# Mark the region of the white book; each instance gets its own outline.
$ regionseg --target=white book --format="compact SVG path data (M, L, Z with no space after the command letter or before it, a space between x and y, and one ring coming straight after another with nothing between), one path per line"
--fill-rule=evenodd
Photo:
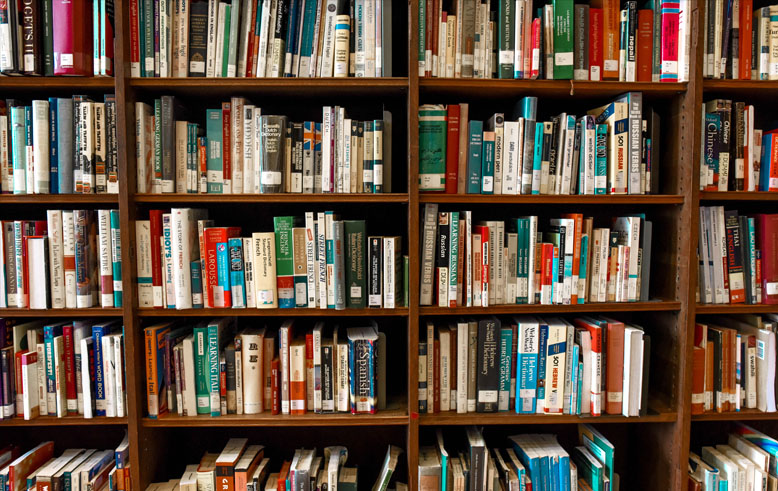
M243 191L244 171L243 159L244 151L244 115L245 99L238 97L233 97L231 100L230 122L232 135L231 149L232 175L231 190L232 194L239 194Z
M397 307L399 302L399 298L397 298L399 273L398 268L401 268L400 254L400 239L397 237L384 237L382 250L383 254L382 266L383 266L382 276L383 284L383 308L392 309Z
M254 254L251 252L254 251L253 238L251 237L245 237L242 239L244 262L244 272L245 284L246 306L248 308L256 308L256 297L254 271Z
M91 366L88 354L90 349L93 345L93 339L91 336L81 339L81 364L82 386L83 410L84 418L88 419L93 417L95 408L95 402L92 383L90 375L91 371L90 370Z
M159 30L159 77L166 78L171 76L171 44L172 36L171 0L158 0Z
M40 414L39 401L38 378L39 369L43 364L37 363L37 353L31 353L22 355L21 368L21 375L22 387L20 388L23 396L23 420L29 420L35 418Z
M124 417L126 412L125 407L124 366L123 334L112 335L113 343L114 384L115 386L115 395L116 417Z
M226 25L224 20L227 14L227 4L223 2L219 2L218 7L218 21L216 27L216 31L215 46L216 50L215 54L214 73L213 77L222 77L225 72L223 69L227 61L224 58L224 45L225 41L229 44L229 32L225 32Z
M316 308L318 299L317 290L318 284L316 270L317 241L316 228L316 222L314 218L314 212L305 212L305 226L306 230L305 241L306 270L307 282L307 308Z
M321 166L322 192L327 193L333 192L332 174L333 166L333 157L332 146L334 130L333 123L333 113L331 105L323 107L322 140L321 144L322 152L322 164Z
M49 298L49 281L48 277L49 261L47 247L48 237L27 237L27 244L28 266L28 281L29 309L46 309L50 307Z
M12 168L9 157L9 145L8 116L3 114L0 118L0 187L5 191L11 193L13 192L13 173L8 171Z
M172 239L173 279L176 309L187 309L192 308L191 279L191 249L190 238L193 226L193 210L188 208L172 208L171 212L172 222ZM169 305L173 303L168 300Z
M467 391L468 383L468 370L469 364L468 360L469 352L469 340L468 321L457 322L456 357L457 363L456 367L452 367L452 370L456 370L457 383L456 388L456 407L457 413L468 413Z
M150 223L148 220L138 220L136 223L136 249L138 296L138 307L153 307L152 267L151 262L151 246ZM75 288L75 276L73 282Z
M244 414L244 380L243 361L242 344L240 347L236 346L235 355L235 389L236 395L235 394L236 414L240 415Z
M160 251L161 259L160 257L163 278L162 279L163 284L158 286L152 286L154 307L175 308L175 289L173 279L172 232L172 215L169 213L162 213L162 231Z
M45 344L39 342L36 346L36 350L41 369L38 370L37 377L37 386L39 409L41 415L48 415L47 398L47 386Z
M219 0L208 0L208 13L207 36L206 59L206 77L212 77L216 76L217 64L217 34L219 22L219 15L221 12ZM219 76L221 75L221 65L218 66Z
M451 368L450 349L451 335L450 330L446 327L442 327L438 332L440 351L440 368L438 376L438 381L440 385L440 408L441 412L450 411L450 386Z
M136 122L136 160L137 182L137 193L149 193L152 191L150 183L153 178L153 168L149 165L154 154L153 147L147 136L149 132L149 116L151 112L151 108L148 104L140 102L136 102L135 106Z
M116 385L115 381L116 377L115 372L113 338L117 334L112 334L101 337L101 342L103 361L103 383L105 400L104 398L106 417L116 417Z
M60 335L54 338L53 345L55 381L55 394L56 416L61 418L65 416L67 412L67 405L65 371L65 366L64 337ZM50 415L53 408L49 403L48 408Z
M349 352L348 343L339 341L334 347L337 357L337 389L336 410L340 412L345 412L349 411L350 398L349 387ZM378 382L379 375L376 376Z
M546 370L545 379L547 383L545 390L545 396L543 406L543 412L554 414L562 414L564 390L565 383L560 376L554 374L562 367L566 366L566 360L567 354L564 350L559 352L546 354ZM568 325L558 319L548 321L548 336L547 346L553 345L566 342Z
M62 211L58 210L47 210L47 224L49 263L49 274L51 298L51 308L65 308L66 304L65 295L64 263L63 248ZM5 277L0 278L0 285L2 285L2 295L0 299L4 302L4 287ZM2 238L0 233L0 248L2 245Z
M84 407L82 363L82 353L83 339L87 338L91 331L91 323L87 322L75 322L73 332L74 363L75 367L75 379L77 391L76 405L75 408L78 414L84 415ZM68 401L69 406L68 409L72 411L73 409L70 405L72 401ZM43 389L45 391L45 384Z
M189 32L189 0L174 0L174 26L173 37L174 35L173 47L174 51L173 56L173 65L172 69L174 77L188 77L187 69L189 57L188 56Z
M263 410L263 348L264 330L254 329L248 329L239 334L241 341L241 360L242 364L241 369L243 376L243 412L246 414L260 414Z
M351 178L352 170L351 165L353 157L351 131L352 119L342 119L342 126L341 139L343 143L343 153L342 155L343 167L341 179L342 184L340 192L344 193L348 193L352 192L351 185Z
M64 274L65 296L65 304L66 308L76 308L77 301L76 288L76 274L75 269L71 269L66 266L66 260L75 257L74 215L73 210L62 210L62 226L63 256Z
M253 125L254 135L252 140L254 145L252 154L253 160L252 164L253 176L251 179L251 193L256 194L260 194L261 172L260 160L262 153L262 139L260 138L261 128L261 124L260 120L261 116L261 108L255 107L253 110Z
M355 3L355 30L354 34L355 38L355 67L354 71L356 77L365 77L365 59L366 55L365 34L365 4L366 0L356 0Z
M717 450L729 458L738 468L738 481L740 484L740 489L747 490L751 490L762 489L762 485L761 476L757 477L758 476L755 472L756 468L755 464L747 458L728 445L719 444L715 446ZM755 487L755 478L758 478L758 487Z
M100 303L101 307L114 307L113 284L113 268L111 252L110 210L98 210L98 260L99 274L100 278L98 287L100 290ZM110 288L106 289L102 287L105 282Z
M322 24L322 31L323 37L321 67L319 77L333 77L335 44L335 29L337 8L338 0L323 0L326 2L325 15ZM370 0L364 0L367 2Z
M267 57L268 51L268 47L273 38L269 33L271 27L274 23L271 22L271 17L276 8L277 0L265 0L263 3L262 14L260 26L258 56L256 72L256 77L263 77L268 76Z
M194 350L194 337L192 333L184 338L183 343L182 392L182 404L184 416L193 416L197 415L197 398L195 388L195 373Z
M49 178L50 165L49 156L50 139L49 130L49 102L46 100L32 100L32 124L33 158L34 166L33 171L34 175L33 192L36 194L48 194L50 189Z
M257 308L276 308L278 304L277 301L277 292L275 258L275 235L273 232L261 233L252 233L252 239L254 247L254 280L256 293L255 298Z
M280 377L281 381L280 388L281 410L281 414L290 414L290 392L289 388L290 378L290 347L292 339L292 334L293 320L289 319L284 321L279 330L278 338L279 346L280 370Z
M324 212L317 212L317 272L316 270L319 296L318 304L321 309L327 309L327 279L326 256L326 220Z
M246 103L243 107L243 155L242 160L243 164L242 175L243 179L242 194L250 194L253 192L255 171L254 152L255 147L254 112L255 106ZM242 192L236 186L233 182L233 189L238 193Z
M623 387L622 391L624 395L622 401L622 414L629 417L634 410L631 406L630 395L635 389L635 385L637 381L632 378L632 365L638 363L634 356L635 352L633 347L637 342L637 338L633 335L641 331L630 326L626 326L624 336Z

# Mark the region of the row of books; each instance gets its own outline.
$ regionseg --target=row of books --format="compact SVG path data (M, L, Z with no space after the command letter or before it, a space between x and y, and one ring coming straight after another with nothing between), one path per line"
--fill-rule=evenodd
M442 323L427 322L426 337L419 344L419 413L454 411L458 413L512 411L522 414L563 414L599 416L603 414L644 415L647 410L648 379L650 354L650 338L641 327L605 317L588 317L575 319L572 323L562 318L542 318L524 316L511 319L490 318Z
M598 490L618 489L619 476L614 471L615 448L606 437L590 425L578 425L579 444L569 452L559 443L556 434L520 434L508 436L507 448L501 448L502 443L487 444L481 430L475 427L465 427L465 448L456 448L447 444L442 431L437 429L434 445L422 446L419 452L419 491L433 491L451 489L478 491L488 491L506 489L521 491L540 490Z
M43 309L106 307L122 307L122 277L119 214L118 210L47 210L47 220L28 220L2 221L2 232L0 236L0 269L5 273L0 276L0 307Z
M705 103L702 109L702 133L700 171L700 189L706 191L778 191L778 183L771 182L770 170L773 159L778 159L772 148L774 134L755 128L755 110L754 106L725 99L716 99ZM778 168L778 161L773 167L773 174Z
M254 232L248 237L241 237L241 227L216 227L205 209L174 208L168 211L150 210L150 220L136 220L136 235L139 306L176 309L203 308L329 308L341 310L348 308L396 308L408 305L408 255L402 255L402 238L398 236L368 236L365 220L343 220L334 212L306 212L304 217L285 216L273 218L274 230L270 232Z
M118 159L117 118L115 95L104 95L104 102L96 102L86 96L74 96L70 98L60 98L52 97L47 100L33 100L30 106L12 99L0 102L0 187L3 193L24 194L118 193Z
M550 220L545 232L538 229L538 216L530 216L504 220L474 221L471 212L438 212L438 204L426 204L422 220L421 287L420 305L436 305L440 307L475 306L484 307L503 304L581 304L589 302L631 302L648 300L651 263L652 222L641 215L614 217L608 227L594 227L594 218L571 212Z
M391 113L383 110L381 119L361 121L348 118L344 107L323 106L321 121L291 122L286 115L262 115L262 110L241 97L234 97L219 108L206 110L206 122L204 127L186 120L186 110L172 95L155 100L154 106L140 102L136 103L136 146L138 193L205 193L228 194L291 193L374 193L391 192Z
M616 80L631 82L680 82L689 80L691 33L690 3L652 0L642 10L636 1L624 1L622 10L619 2L602 0L589 4L577 4L570 0L544 5L535 10L532 1L481 2L476 0L452 0L443 2L419 1L419 33L418 56L420 77L531 79Z
M169 412L184 416L240 414L291 414L347 412L354 414L373 413L386 407L386 338L374 322L362 327L329 326L320 321L311 328L291 320L284 321L278 329L242 328L236 333L234 318L221 318L191 326L166 322L147 327L145 331L148 417L158 418Z
M778 303L778 294L775 290L775 283L778 278L778 265L773 251L778 243L778 215L773 214L739 215L737 210L725 210L723 206L702 207L700 209L698 259L698 299L700 303L711 304L773 304Z
M84 1L55 0L39 2L3 2L0 7L0 73L11 75L52 75L112 76L114 72L114 18L113 3L109 1Z
M392 77L392 3L385 0L340 1L336 0L170 0L158 5L150 0L134 0L130 7L131 77L144 77Z
M419 108L420 191L478 194L647 194L658 192L659 118L650 107L644 111L641 92L629 92L604 106L588 111L587 115L577 118L573 114L562 113L545 121L537 121L537 97L525 97L515 106L508 122L505 113L496 113L485 122L469 118L468 104L424 105Z
M703 76L707 78L751 80L778 80L778 53L771 48L777 37L771 24L778 10L778 5L762 5L754 10L754 0L709 0L705 2L705 13Z
M97 416L124 417L126 413L126 386L125 382L123 328L119 321L67 321L48 323L37 321L20 324L3 318L0 322L0 343L3 347L0 351L0 402L2 406L2 419L16 417L28 420L43 416L63 417L78 414L88 419Z
M743 409L757 409L763 412L776 412L775 364L776 360L776 332L778 328L778 317L774 313L761 315L727 316L699 320L695 325L692 398L692 414L698 414L711 411L720 412L739 411Z
M296 449L291 459L282 456L279 468L277 458L269 458L265 446L257 444L249 445L247 438L231 438L220 453L205 453L199 463L188 465L180 478L148 485L145 491L195 491L199 489L228 489L236 491L281 491L290 489L304 491L332 490L358 491L358 466L346 466L349 454L345 446L327 446L320 452L316 449ZM388 490L402 451L399 447L390 444L372 490ZM408 491L407 483L395 482L395 491Z
M699 453L689 452L689 491L705 491L727 489L738 489L748 491L757 491L767 489L775 489L778 484L778 477L775 472L774 453L778 441L751 427L735 421L732 426L732 432L727 435L727 443L701 447Z
M11 491L46 489L67 489L75 491L131 491L129 452L129 441L126 435L115 450L82 449L68 449L58 456L54 454L55 442L51 441L44 442L23 453L17 445L9 445L0 450L0 489Z

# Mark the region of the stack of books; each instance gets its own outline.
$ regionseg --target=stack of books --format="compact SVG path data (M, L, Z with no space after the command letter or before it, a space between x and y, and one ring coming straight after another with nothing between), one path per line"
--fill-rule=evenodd
M618 489L619 476L614 471L615 448L603 435L590 425L578 425L579 443L570 453L559 443L556 434L523 434L508 436L508 448L489 447L480 430L475 427L465 427L466 448L455 449L447 445L442 430L437 430L435 444L431 446L421 446L419 453L419 477L418 490L423 491L434 491L442 489L468 489L472 491L485 491L493 489L531 490L538 489L581 490L597 490Z
M714 411L719 412L739 411L743 409L757 409L763 412L776 412L775 379L776 347L776 331L778 327L778 316L774 314L746 316L718 316L714 318L698 320L695 326L693 361L692 414Z
M204 209L174 208L169 211L150 210L150 220L136 220L136 235L139 306L178 309L201 308L328 308L341 310L348 308L395 308L408 305L408 256L402 256L402 238L398 236L368 236L365 220L341 220L338 214L331 212L306 212L304 217L285 216L273 218L274 232L256 232L241 238L241 227L217 227Z
M327 446L320 452L316 449L296 449L292 458L282 458L280 468L277 461L271 464L271 458L266 456L266 446L255 444L249 446L247 438L231 438L221 453L205 453L199 463L187 466L181 478L164 482L151 484L145 491L194 491L199 488L212 489L233 489L237 491L250 491L296 489L304 490L325 489L339 489L343 491L358 491L358 467L347 466L348 450L345 446ZM402 450L398 447L390 445L376 480L372 489L388 489ZM407 484L396 482L396 491L407 491Z
M114 20L113 3L104 1L54 1L1 2L0 10L0 73L11 75L46 75L112 76L114 72Z
M0 401L2 405L2 419L16 417L28 420L43 416L65 417L71 415L80 415L87 419L97 416L125 417L126 409L123 327L119 321L64 321L49 324L39 321L20 324L8 319L0 319L0 374Z
M115 95L105 95L103 102L96 102L86 96L74 96L70 98L60 98L52 97L47 100L33 100L31 105L24 105L21 101L10 99L0 102L0 188L3 193L24 194L119 193L117 122Z
M778 80L778 53L772 47L776 39L776 33L771 25L778 13L778 5L760 5L756 10L753 0L709 0L704 3L706 12L703 51L703 77L715 79L761 80Z
M474 221L471 212L438 212L438 204L426 204L422 220L421 282L420 305L436 305L440 307L484 307L503 304L524 304L563 305L593 302L625 302L648 301L651 257L652 222L643 215L613 217L609 227L594 228L594 218L578 213L569 213L550 220L546 231L539 231L537 215L517 218L506 220Z
M737 210L725 210L723 206L702 207L700 209L698 259L698 302L706 304L778 304L778 293L773 287L778 278L778 264L774 252L778 242L778 215L774 214L739 215Z
M234 97L219 108L206 110L206 127L187 121L184 107L171 95L155 100L154 106L140 102L136 103L136 148L138 193L203 193L226 194L291 193L374 193L391 192L391 113L383 110L381 119L362 121L348 118L344 108L337 106L323 106L321 121L291 122L286 116L262 114L261 108L240 97Z
M5 271L0 277L0 307L42 309L105 307L122 307L122 278L119 217L119 210L47 210L47 220L28 220L2 221L2 232L0 236L0 270Z
M732 489L744 489L748 491L774 488L778 481L775 474L774 452L778 441L755 429L735 421L732 432L727 436L727 443L701 447L700 453L690 452L689 459L689 490Z
M310 329L291 319L282 322L277 331L266 328L242 328L236 333L234 318L221 318L191 326L167 322L147 327L145 332L148 417L159 418L168 413L184 416L270 413L300 415L310 412L319 413L350 412L354 414L371 414L386 408L386 336L373 321L359 327L345 327L318 322Z
M21 454L19 447L12 445L0 449L0 487L11 490L34 489L81 489L115 491L131 491L129 452L129 442L126 436L115 450L80 449L68 449L55 458L54 451L55 444L52 440L44 442Z
M572 323L562 318L542 318L524 316L501 320L494 317L477 320L442 323L427 322L426 337L419 343L419 413L454 411L458 413L512 411L522 414L558 414L599 416L604 414L646 415L650 352L650 338L640 326L605 317L587 317L575 319Z
M509 113L497 112L485 122L469 118L468 104L422 105L419 111L419 131L420 163L419 188L422 192L523 195L554 194L655 194L659 192L658 167L660 124L656 111L643 107L641 92L629 92L604 106L591 110L582 118L565 112L552 117L547 121L538 121L538 102L536 97L524 97Z
M130 5L130 66L133 77L392 77L392 2L385 0L359 0L351 2L332 0L167 0L159 4L150 0L133 0Z
M692 25L691 4L687 1L651 0L640 10L637 1L618 2L610 0L598 0L589 4L566 0L544 5L535 10L533 3L524 0L483 2L473 0L425 1L419 1L419 42L418 47L419 77L534 79L616 80L630 82L683 82L689 80L689 72Z

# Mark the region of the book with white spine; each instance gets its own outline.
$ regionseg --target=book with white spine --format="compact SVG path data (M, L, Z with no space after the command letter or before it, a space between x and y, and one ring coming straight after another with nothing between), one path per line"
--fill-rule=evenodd
M62 210L47 210L47 232L49 239L48 243L49 257L49 273L51 300L51 308L66 308L64 268ZM0 237L0 245L2 245L2 237ZM4 276L1 282L4 286ZM0 293L4 293L4 289Z
M101 344L103 360L103 383L105 399L105 417L116 417L116 372L114 356L114 343L113 338L119 335L117 334L104 335L101 339Z
M335 46L335 34L337 7L338 0L323 0L326 2L325 15L321 26L323 38L321 58L321 66L319 74L320 77L333 77Z
M111 254L110 210L98 210L97 214L98 218L98 238L97 236L99 277L100 303L101 307L114 307L113 284L113 266Z
M249 194L253 193L255 171L254 168L255 163L254 159L255 143L254 139L256 133L254 127L255 121L254 117L255 111L255 106L250 104L243 105L243 151L242 160L243 166L242 173L243 182L242 191L233 185L233 189L238 193Z
M272 232L254 233L252 235L254 250L254 280L256 293L255 298L257 308L276 308L278 305L277 292L276 269L275 234Z
M33 190L34 194L48 194L50 189L49 178L50 165L49 152L50 141L49 128L49 102L46 100L32 100L33 159L34 165L33 171L34 175Z
M152 268L151 261L151 245L150 224L149 220L136 220L136 245L138 297L138 307L153 307L153 302ZM75 289L75 271L73 271L73 288ZM66 284L69 281L66 275ZM67 245L66 247L66 256L67 254ZM75 299L75 291L74 292L74 301Z
M306 230L305 241L306 268L307 282L307 304L308 308L316 308L318 299L317 292L318 283L316 273L316 247L317 243L316 232L316 222L314 218L314 212L305 212L305 226Z
M195 372L194 349L194 334L188 334L182 342L183 351L182 376L182 407L184 416L193 416L197 415L197 398L195 388Z
M53 344L55 383L55 401L56 409L55 413L57 417L64 417L67 413L66 393L64 337L62 335L54 337ZM46 404L51 415L53 409L50 404Z
M124 368L124 363L123 334L112 335L113 343L114 384L115 394L116 417L124 417L126 412L125 405Z
M263 386L262 382L264 329L252 329L245 330L239 334L241 341L241 359L242 365L240 368L243 374L243 412L246 414L260 414L263 410Z
M242 238L244 269L245 286L246 306L248 308L256 308L256 292L254 266L254 254L251 252L254 251L253 239L251 236Z
M82 392L83 400L83 417L89 419L93 418L95 409L95 404L91 374L91 367L90 358L88 355L90 349L93 349L93 338L91 336L81 339L81 360Z

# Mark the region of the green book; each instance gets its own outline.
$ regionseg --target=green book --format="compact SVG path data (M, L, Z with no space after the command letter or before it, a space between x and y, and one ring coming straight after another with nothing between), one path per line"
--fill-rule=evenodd
M447 112L444 105L422 105L419 110L419 188L420 192L429 191L445 191L446 164Z
M223 194L223 188L222 132L222 109L208 109L206 112L206 135L208 144L207 147L207 193Z
M484 194L494 194L494 175L495 135L494 131L486 131L483 133L482 164L481 193Z
M208 378L208 352L207 347L208 331L205 326L200 325L193 329L194 339L195 385L197 404L197 414L210 414L210 400Z
M419 13L418 17L419 21L418 26L418 50L419 76L421 77L425 76L426 63L425 60L426 48L425 44L426 26L426 2L419 2Z
M609 478L612 484L614 477L614 467L615 449L614 445L610 442L595 428L588 424L579 425L579 438L583 446L587 448L595 458L605 466L604 472Z
M231 41L230 37L231 15L231 4L226 4L224 11L224 18L218 20L224 24L224 39L222 55L221 77L228 77L229 55Z
M553 43L554 51L554 70L553 74L555 79L573 79L574 51L573 7L573 0L553 0L553 15L554 23L553 27L554 39Z
M274 225L276 256L276 268L279 308L295 308L294 282L294 269L292 228L294 227L294 217L291 216L273 217Z
M226 50L224 59L227 70L227 77L236 77L237 67L237 60L239 40L240 18L240 8L241 2L234 1L229 8L230 12L228 20L229 24L229 29L225 28L225 46ZM229 43L227 43L228 37L229 33Z
M482 151L483 122L474 120L469 122L468 152L467 173L467 181L466 194L481 194Z
M498 63L498 74L500 79L514 79L514 62L515 14L516 16L514 0L498 0ZM522 67L516 67L518 72L522 72Z
M346 304L347 308L366 308L366 263L365 259L366 243L366 226L364 220L344 220L345 244L345 258L346 298Z
M43 10L41 17L43 26L42 32L43 36L43 60L44 76L54 76L54 60L53 37L53 0L43 0L40 4Z
M523 285L524 279L528 279L528 254L529 232L529 219L525 218L516 218L517 240L517 256L516 265L517 269L516 273L519 285ZM528 291L521 286L518 287L517 294L516 303L523 304L528 303Z

